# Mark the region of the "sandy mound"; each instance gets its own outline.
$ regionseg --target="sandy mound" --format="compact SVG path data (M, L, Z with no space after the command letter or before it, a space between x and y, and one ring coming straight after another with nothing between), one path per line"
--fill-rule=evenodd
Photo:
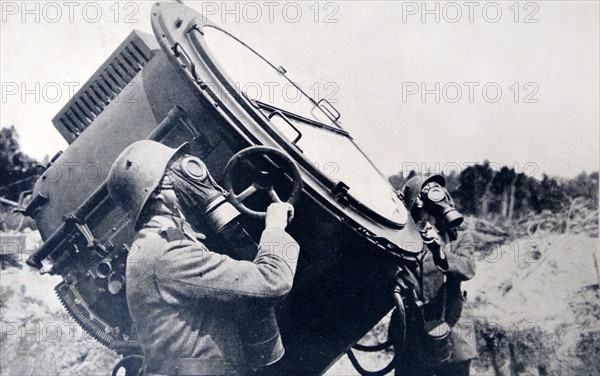
M119 358L115 354L92 339L70 318L53 292L54 286L60 282L62 278L43 275L26 266L21 269L11 267L0 271L0 321L2 326L0 341L0 375L78 375L108 375ZM27 235L27 248L32 250L39 236L35 231Z
M598 357L598 347L600 343L600 307L598 299L598 276L595 266L593 253L598 251L598 239L577 235L549 235L542 238L531 237L516 241L507 246L498 247L487 257L479 261L477 276L465 286L473 297L467 307L469 318L478 324L478 342L480 349L480 359L476 364L477 374L508 375L600 375L600 361Z

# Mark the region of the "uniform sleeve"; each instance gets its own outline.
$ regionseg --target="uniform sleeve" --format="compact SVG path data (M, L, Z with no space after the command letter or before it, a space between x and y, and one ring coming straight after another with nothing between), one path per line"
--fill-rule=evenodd
M291 289L296 268L299 251L299 246L295 240L282 229L272 228L264 231L261 238L257 255L253 261L239 261L218 253L212 252L205 247L187 240L170 243L170 247L164 252L156 269L156 281L160 292L167 301L176 302L190 299L215 299L223 301L231 301L246 297L264 299L278 299L284 297Z
M444 249L447 257L448 265L448 270L446 273L449 277L464 281L468 280L474 277L476 270L474 255L474 242L471 234L467 232L460 232L457 240L446 245Z

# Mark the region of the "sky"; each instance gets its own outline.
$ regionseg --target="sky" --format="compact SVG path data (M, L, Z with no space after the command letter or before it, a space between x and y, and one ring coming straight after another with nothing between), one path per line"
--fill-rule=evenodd
M355 1L287 2L264 1L185 1L187 5L199 11L287 70L290 77L311 92L330 99L342 114L341 122L385 175L415 169L449 173L487 159L493 167L508 166L532 176L548 175L570 177L599 169L600 118L599 79L599 5L598 1L470 2ZM16 125L24 151L37 159L52 155L67 146L50 121L69 100L74 88L84 83L133 29L152 33L149 18L152 1L46 2L0 1L2 9L0 31L1 126Z

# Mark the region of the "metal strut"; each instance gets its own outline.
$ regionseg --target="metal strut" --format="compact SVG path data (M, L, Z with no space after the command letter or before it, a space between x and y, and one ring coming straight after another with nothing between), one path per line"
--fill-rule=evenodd
M347 353L347 354L351 362L355 369L359 372L361 376L383 376L392 371L395 367L397 358L397 354L395 354L393 358L388 365L386 365L383 369L376 371L369 371L363 368L358 361L355 356L351 348Z
M388 338L385 342L371 346L367 345L356 344L352 347L358 351L367 352L376 352L384 350L394 345L394 358L383 368L377 371L369 371L362 367L351 349L347 351L347 355L351 363L359 374L362 376L383 376L392 371L396 366L400 357L404 350L406 339L406 312L400 289L396 288L393 295L395 304L400 320L399 326L401 327L400 341L396 344L393 343L388 333Z

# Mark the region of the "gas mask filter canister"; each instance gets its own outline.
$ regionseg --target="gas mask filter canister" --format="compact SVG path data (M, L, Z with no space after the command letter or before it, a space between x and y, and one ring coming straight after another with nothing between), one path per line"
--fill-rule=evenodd
M448 361L452 355L452 344L450 338L450 334L451 330L449 325L443 321L439 321L437 322L431 322L426 324L424 329L425 329L428 348L430 353L430 356L438 362Z

